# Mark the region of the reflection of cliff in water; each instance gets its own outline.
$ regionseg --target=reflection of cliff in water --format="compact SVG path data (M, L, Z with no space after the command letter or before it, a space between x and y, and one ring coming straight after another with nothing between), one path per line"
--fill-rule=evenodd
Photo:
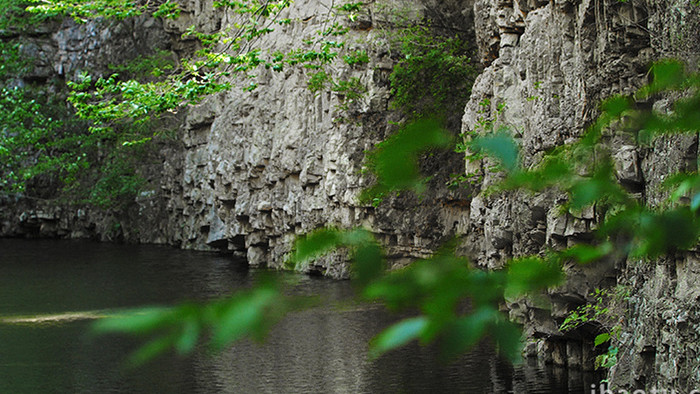
M599 382L602 376L558 367L540 365L533 359L514 367L498 357L488 343L483 343L470 353L451 363L441 361L436 347L413 344L371 361L366 357L369 339L399 318L379 306L371 305L358 308L342 308L322 307L289 316L284 322L274 329L264 346L258 346L250 342L238 343L227 351L212 358L198 358L198 370L218 387L225 388L223 392L273 392L338 393L412 393L421 392L444 393L588 393L591 384ZM323 279L307 279L302 282L308 289L313 288L325 299L346 299L352 292L348 282L329 282Z

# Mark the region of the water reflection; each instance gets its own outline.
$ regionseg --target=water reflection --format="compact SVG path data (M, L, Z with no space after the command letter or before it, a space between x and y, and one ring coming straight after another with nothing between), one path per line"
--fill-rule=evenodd
M139 341L130 338L90 336L87 321L42 325L0 325L0 393L349 393L419 393L423 392L478 393L585 393L594 377L570 371L527 364L515 368L499 360L487 344L447 366L438 361L434 349L412 346L371 361L366 358L368 340L397 318L387 314L379 305L355 305L347 302L338 307L338 301L351 299L352 291L349 283L281 273L282 280L292 284L295 292L320 295L327 303L323 306L289 316L275 328L263 346L243 341L217 355L204 349L185 359L169 355L136 370L123 370L122 361ZM246 271L244 264L225 257L150 246L125 246L84 242L0 240L0 316L92 310L105 310L149 304L168 304L183 298L209 299L251 284L256 273Z

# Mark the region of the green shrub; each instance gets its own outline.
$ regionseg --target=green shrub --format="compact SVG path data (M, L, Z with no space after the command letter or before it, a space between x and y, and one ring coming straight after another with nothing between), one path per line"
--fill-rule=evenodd
M458 35L450 36L438 34L428 25L416 25L399 29L396 33L392 32L392 44L398 51L400 59L390 75L390 80L393 97L393 107L400 110L414 118L429 116L434 117L443 117L454 112L461 112L471 93L471 87L478 72L469 57L473 51L467 39Z

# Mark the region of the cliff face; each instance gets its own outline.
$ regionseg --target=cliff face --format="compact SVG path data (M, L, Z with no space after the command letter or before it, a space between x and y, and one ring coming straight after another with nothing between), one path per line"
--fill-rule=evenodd
M88 208L55 207L54 202L22 201L5 215L3 233L122 239L138 242L164 243L200 250L222 250L246 256L251 265L282 266L296 236L322 226L351 227L361 225L374 229L398 264L430 253L443 239L466 231L468 192L447 189L445 182L450 173L463 173L463 160L459 154L442 154L441 171L420 203L414 195L394 198L377 208L357 203L357 195L368 184L368 177L361 173L365 152L394 131L402 116L389 108L389 75L397 59L387 43L392 13L398 14L409 8L414 18L429 14L444 29L471 29L472 1L427 1L417 2L391 2L373 7L361 14L344 40L347 47L367 49L370 64L350 66L338 60L330 66L335 78L357 78L369 91L353 103L341 93L326 91L314 93L306 86L311 72L301 67L287 67L282 73L262 69L256 79L259 88L249 93L239 88L211 97L186 112L177 141L164 141L159 152L153 152L142 172L149 180L149 187L127 211L102 213ZM145 48L165 48L184 56L195 44L180 37L192 23L204 32L215 32L236 17L213 9L213 2L184 2L181 18L160 23L149 19L106 26L94 23L78 26L69 21L41 39L45 52L34 51L43 65L44 80L58 74L70 80L86 65L99 70L114 62L114 54L127 53L122 47L141 41ZM318 31L327 26L332 2L308 0L295 2L282 16L292 21L256 43L263 50L287 52L318 36ZM333 277L347 277L347 268L342 256L333 256L313 268ZM110 53L101 53L101 48L110 48ZM236 81L243 88L248 81Z
M440 238L460 232L459 223L464 213L441 210L441 201L466 199L460 192L448 193L444 186L436 188L422 204L397 198L388 207L377 208L357 203L357 196L368 182L361 172L365 151L387 136L393 127L390 121L399 119L388 107L389 97L388 76L395 60L387 50L384 34L378 27L383 23L382 13L363 15L345 40L352 47L369 44L370 63L363 66L350 66L337 62L332 65L337 77L358 79L369 89L365 96L351 104L343 95L331 92L311 93L307 87L308 75L302 68L290 68L281 73L263 71L257 81L259 86L252 94L236 90L212 98L188 112L183 132L184 160L171 165L175 173L160 189L168 197L167 210L170 225L164 228L156 241L179 244L183 247L201 249L214 248L244 253L251 265L282 266L296 236L322 226L348 227L362 225L375 229L389 247L389 253L398 257L420 256L428 253ZM315 37L327 18L321 10L330 5L312 1L299 1L289 10L290 25L264 38L261 47L285 52L299 45L302 40ZM333 277L347 277L347 268L341 256L332 256L314 268ZM437 12L449 21L454 18L430 2L410 5L418 14ZM461 172L462 159L453 154L446 166ZM463 2L464 11L471 8L469 2ZM401 209L407 206L418 207L412 210ZM178 31L185 25L170 27ZM203 17L195 12L193 18Z
M151 185L126 212L105 212L38 201L4 201L1 234L86 237L172 244L187 248L226 251L246 256L251 265L281 266L295 236L323 225L370 227L386 245L398 265L431 252L441 241L457 234L462 241L460 249L483 267L499 268L511 257L568 246L589 239L599 220L595 210L562 214L559 208L565 197L554 190L537 196L516 192L489 197L444 187L445 176L465 170L462 156L446 153L431 165L443 170L421 202L410 196L393 197L377 208L357 203L356 196L368 181L361 173L364 152L392 132L399 115L389 109L389 75L396 59L391 57L380 31L382 13L364 13L349 35L349 45L366 48L372 61L364 66L332 65L339 76L359 78L370 89L363 98L349 105L345 96L330 92L315 94L308 90L305 70L290 68L281 73L262 71L255 92L235 90L213 96L184 114L178 139L162 143L143 168ZM447 28L474 31L479 57L485 68L477 79L463 115L462 131L478 131L481 119L493 119L513 131L520 143L525 166L535 163L548 149L575 140L597 116L599 101L616 93L632 93L647 81L650 62L665 57L679 57L695 68L700 54L700 8L685 0L473 0L427 1L407 3L414 12L429 14ZM590 301L592 289L621 285L630 297L619 310L621 326L619 361L611 371L612 383L624 387L674 387L684 389L700 386L700 320L697 257L692 252L654 262L606 261L595 265L567 267L568 283L550 294L551 305L545 307L516 299L508 306L512 318L524 324L532 341L527 351L543 360L572 367L592 368L594 329L562 335L557 328L571 309ZM125 23L76 25L69 21L29 37L26 52L40 61L32 74L32 79L71 78L84 67L100 69L134 48L166 48L183 55L192 45L179 36L192 22L205 30L216 31L230 16L212 11L211 1L186 2L181 20L161 23L147 18ZM658 187L668 174L697 167L698 137L670 137L658 140L652 147L641 149L622 136L611 137L618 179L632 192L654 206L665 198ZM310 0L298 0L288 12L293 23L266 37L260 46L287 51L322 27L328 4ZM333 277L348 276L343 257L336 254L313 268ZM485 163L469 163L467 171L483 172L482 189L495 181L495 175L481 168ZM647 103L662 109L667 102Z
M700 13L697 6L685 1L527 0L478 0L475 5L476 36L482 61L489 65L475 82L471 99L465 110L463 125L465 131L478 131L480 118L497 118L497 123L508 126L520 141L525 166L535 163L545 150L575 140L595 118L601 100L616 93L629 94L648 81L648 68L652 61L667 57L677 57L696 67L699 52L697 34ZM662 387L689 390L699 386L697 336L698 330L697 293L692 283L697 283L697 257L691 253L655 261L605 261L592 266L566 266L569 278L566 285L552 292L550 311L520 301L509 305L511 316L525 324L535 341L528 348L529 352L554 363L590 368L593 356L592 338L595 334L584 329L564 336L556 329L571 309L585 302L595 302L590 296L593 289L615 286L630 297L610 313L622 329L618 362L610 371L612 387L641 388ZM514 193L487 198L476 196L471 203L471 230L476 260L488 267L500 267L509 256L544 252L548 248L566 247L590 238L598 220L595 210L561 214L558 207L564 200L555 191L536 196ZM611 141L618 179L629 191L653 206L666 198L659 186L670 173L697 168L697 136L669 137L657 140L650 148L640 148L624 137L613 134ZM669 104L663 100L646 104L661 109ZM493 175L485 172L484 186L494 182ZM470 170L478 170L483 163L473 163Z
M625 3L592 1L574 2L502 2L480 1L476 6L480 13L476 18L486 25L480 27L479 46L481 55L490 65L478 78L464 116L464 131L478 129L478 118L495 117L514 132L520 143L525 167L529 166L551 148L575 140L596 117L597 107L602 99L616 93L631 93L647 81L648 68L655 55L645 29L640 27L648 18L646 10L634 2ZM531 199L504 196L491 199L475 198L472 203L472 217L477 225L494 232L485 232L480 250L480 260L491 266L500 264L505 256L537 252L544 246L565 246L573 240L584 237L590 232L595 212L582 212L577 216L558 216L556 207L557 195ZM644 178L638 162L639 153L630 145L617 146L615 156L620 158L620 180L640 187ZM492 183L491 175L487 174L486 185Z

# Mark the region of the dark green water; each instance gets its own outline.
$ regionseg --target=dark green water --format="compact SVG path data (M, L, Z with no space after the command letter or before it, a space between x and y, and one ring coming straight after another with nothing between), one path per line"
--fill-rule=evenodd
M291 315L273 331L263 346L241 341L222 353L213 355L202 351L186 358L168 355L136 370L122 369L122 362L137 343L133 338L91 336L89 321L42 324L0 324L0 393L380 393L588 393L594 377L570 371L527 365L513 367L498 360L487 347L479 348L449 366L438 362L432 349L412 346L371 361L366 358L367 341L396 318L377 306L358 305L343 308L321 307ZM247 270L244 263L227 257L152 246L128 246L75 241L39 241L0 239L0 316L51 314L81 311L100 311L148 305L169 305L183 299L212 299L252 283L256 273ZM295 292L320 295L327 300L348 300L353 295L349 283L282 273L282 279L291 283Z

